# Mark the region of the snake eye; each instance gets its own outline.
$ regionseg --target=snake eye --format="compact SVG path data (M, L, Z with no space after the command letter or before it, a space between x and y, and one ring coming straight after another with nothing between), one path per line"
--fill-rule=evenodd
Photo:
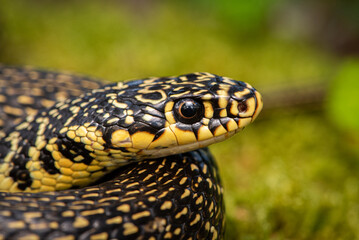
M192 99L182 99L176 103L174 107L175 111L175 115L179 121L190 124L199 121L203 116L203 105L198 102L197 102Z

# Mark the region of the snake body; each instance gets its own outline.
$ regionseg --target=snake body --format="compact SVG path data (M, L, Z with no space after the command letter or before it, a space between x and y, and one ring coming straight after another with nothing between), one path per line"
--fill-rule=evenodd
M17 239L25 238L42 239L193 239L215 239L223 236L223 207L222 190L215 162L205 147L212 143L226 139L254 120L262 108L261 96L250 84L207 73L193 73L176 77L150 78L104 85L100 81L70 75L23 68L1 67L0 114L1 118L0 175L0 238ZM109 176L115 176L115 180L109 180ZM83 187L97 182L101 184Z

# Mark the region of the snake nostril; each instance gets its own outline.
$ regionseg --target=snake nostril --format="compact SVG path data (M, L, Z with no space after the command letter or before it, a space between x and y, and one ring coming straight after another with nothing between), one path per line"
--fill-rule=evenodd
M241 113L245 112L245 110L246 112L248 107L245 101L243 100L244 101L240 101L238 104L238 111Z

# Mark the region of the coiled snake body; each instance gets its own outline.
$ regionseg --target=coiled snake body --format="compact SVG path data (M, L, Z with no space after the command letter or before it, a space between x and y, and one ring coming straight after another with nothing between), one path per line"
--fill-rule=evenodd
M205 146L228 138L254 120L262 108L261 96L253 87L245 83L207 73L194 73L176 77L152 78L103 85L100 81L66 74L42 71L26 68L17 68L0 66L0 124L1 128L0 163L0 239L207 239L218 239L223 235L224 213L221 186L215 162ZM113 175L115 180L109 180Z

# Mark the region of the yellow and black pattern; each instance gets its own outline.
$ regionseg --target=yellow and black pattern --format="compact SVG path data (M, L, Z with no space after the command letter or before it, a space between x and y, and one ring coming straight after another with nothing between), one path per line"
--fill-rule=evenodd
M0 189L7 192L0 193L0 221L7 223L0 227L0 237L20 238L24 236L53 239L63 237L87 239L91 236L95 239L122 238L134 239L140 236L160 238L173 238L180 236L215 239L223 234L223 221L222 190L214 163L207 150L196 150L229 137L253 121L263 107L259 93L248 84L207 73L194 73L175 77L151 78L122 83L109 84L98 88L101 84L90 79L79 80L78 85L84 94L78 97L76 93L69 93L69 99L58 101L48 108L34 107L39 110L25 111L22 102L29 103L33 97L31 91L16 97L16 104L5 100L13 96L9 90L17 87L1 88L0 96L4 98L2 108L6 106L22 109L15 116L16 123L2 123L3 133L0 146ZM0 83L6 83L6 75L12 76L10 69L38 82L39 89L43 80L39 71L3 67ZM64 190L88 185L120 167L116 172L117 180L78 190ZM18 191L49 191L44 193L8 193ZM1 114L8 116L8 110L0 110ZM35 102L43 101L41 95Z
M0 239L111 239L217 239L222 237L224 212L222 194L222 189L215 164L207 150L201 149L173 157L143 161L125 166L118 172L115 180L91 187L87 187L79 190L67 190L55 192L35 193L0 193Z
M36 114L39 109L51 107L57 101L63 101L69 98L79 96L85 92L94 89L96 89L104 85L104 82L96 79L83 76L78 76L64 72L60 73L47 71L36 70L30 67L8 67L0 65L0 135L1 137L1 132L19 123L27 116Z

